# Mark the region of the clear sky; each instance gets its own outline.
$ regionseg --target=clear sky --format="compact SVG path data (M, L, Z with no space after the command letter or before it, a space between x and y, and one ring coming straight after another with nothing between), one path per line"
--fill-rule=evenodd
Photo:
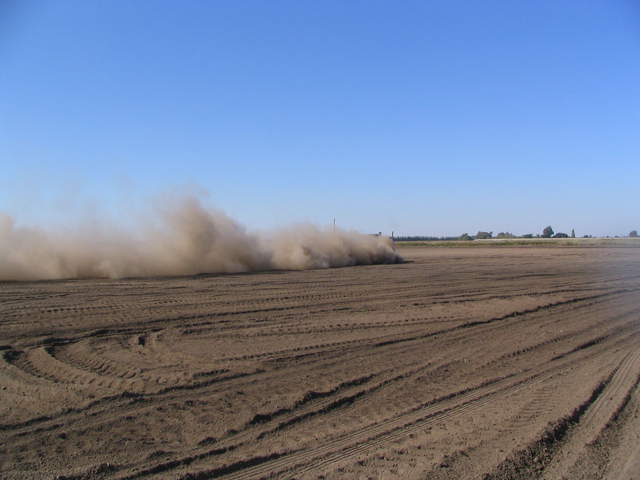
M252 229L274 227L302 220L326 225L335 216L339 225L364 231L409 234L451 235L482 230L538 233L549 223L558 231L597 234L626 234L640 225L640 3L633 0L439 1L281 1L200 1L0 0L0 209L22 224L54 222L96 208L118 215L139 202L171 189L195 185L210 192L209 200Z

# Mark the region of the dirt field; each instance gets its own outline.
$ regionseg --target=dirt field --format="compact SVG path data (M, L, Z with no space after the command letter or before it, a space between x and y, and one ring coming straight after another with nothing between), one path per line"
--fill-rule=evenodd
M322 270L162 279L63 281L0 284L0 478L228 479L288 478L307 479L607 478L621 480L640 474L640 249L630 248L408 248L403 251L408 263Z

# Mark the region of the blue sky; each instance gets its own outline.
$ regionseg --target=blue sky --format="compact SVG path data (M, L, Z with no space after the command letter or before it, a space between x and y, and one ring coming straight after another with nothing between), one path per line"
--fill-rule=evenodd
M59 223L97 210L117 218L133 207L170 190L196 188L209 191L208 200L252 229L277 227L301 220L325 224L335 216L339 225L360 230L439 235L486 230L520 233L538 232L549 223L558 231L612 235L640 228L640 6L634 1L279 1L166 1L8 0L0 2L0 209L22 224Z

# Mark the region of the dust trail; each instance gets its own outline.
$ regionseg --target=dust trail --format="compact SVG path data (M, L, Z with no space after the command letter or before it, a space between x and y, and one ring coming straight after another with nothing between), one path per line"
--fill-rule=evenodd
M395 263L402 261L391 240L338 229L334 231L308 225L295 227L267 234L253 234L222 212L204 208L196 197L186 197L162 209L155 221L132 231L119 230L96 223L69 231L17 227L12 218L0 213L0 280L26 280L104 277L118 278L135 276L184 275L203 273L231 273L283 269L326 268L362 264Z

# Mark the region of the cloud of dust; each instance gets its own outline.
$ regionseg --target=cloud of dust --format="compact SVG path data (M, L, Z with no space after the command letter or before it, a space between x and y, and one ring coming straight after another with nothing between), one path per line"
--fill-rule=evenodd
M12 218L0 213L0 280L29 280L104 277L111 278L174 275L187 275L203 273L232 273L284 269L325 268L365 264L396 263L402 261L391 240L385 237L377 237L339 229L324 229L308 225L299 226L266 234L253 234L222 212L204 208L197 197L186 197L162 208L154 222L130 231L118 230L98 222L70 231L17 227Z

